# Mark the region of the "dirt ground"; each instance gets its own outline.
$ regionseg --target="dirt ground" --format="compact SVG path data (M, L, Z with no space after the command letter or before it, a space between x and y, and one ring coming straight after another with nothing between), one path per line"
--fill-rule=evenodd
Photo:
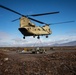
M0 75L76 75L76 47L65 47L67 48L63 47L57 47L56 49L56 47L52 49L50 48L46 49L49 50L45 53L47 54L22 54L18 53L18 52L17 50L23 49L21 48L0 48Z

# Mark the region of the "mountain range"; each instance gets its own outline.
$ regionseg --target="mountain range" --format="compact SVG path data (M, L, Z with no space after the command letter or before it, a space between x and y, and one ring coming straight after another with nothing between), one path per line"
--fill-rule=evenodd
M5 44L7 43L3 44L5 43L0 44L0 47L33 47L40 46L38 47L43 46L50 46L48 47L55 46L76 46L76 41L67 42L65 43L60 42L56 41L58 42L54 41L56 42L49 42L37 43L25 44L16 44L18 45L14 44L16 45L10 44Z
M76 46L76 41L72 41L70 42L59 44L54 44L52 45L59 46Z

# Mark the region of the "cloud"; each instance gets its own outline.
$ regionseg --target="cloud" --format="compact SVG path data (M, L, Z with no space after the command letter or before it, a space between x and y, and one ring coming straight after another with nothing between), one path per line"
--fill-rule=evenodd
M64 34L72 35L76 35L76 30L71 30L69 31L68 31Z
M10 47L8 46L12 47L11 46L15 47L19 47L22 46L20 47L24 46L22 47L27 46L41 46L46 45L44 46L55 44L55 43L59 44L66 43L72 41L76 41L76 35L56 35L58 36L54 35L56 36L52 35L47 38L46 39L43 35L42 38L40 35L40 40L37 39L37 36L36 38L30 37L26 37L26 39L24 39L17 37L14 36L14 38L9 34L5 32L0 32L0 47L4 46L8 47L6 46Z
M35 43L37 39L32 37L26 37L26 39L23 39L18 37L14 37L14 38L9 34L5 32L0 32L0 47L9 46L7 47L11 46L9 47L14 46L18 46L16 47L21 46L25 46L34 45L34 43Z
M60 43L65 43L73 41L76 41L76 35L58 35L60 36L55 36L51 37L52 40L51 41L55 43L62 44Z
M0 47L6 46L10 46L11 45L10 41L11 43L10 39L11 37L8 33L4 32L0 32Z
M0 40L5 38L6 40L9 36L10 35L4 32L0 32Z
M41 43L41 39L39 40L36 38L30 37L26 37L26 39L18 38L16 38L12 39L13 45L16 46L34 46Z

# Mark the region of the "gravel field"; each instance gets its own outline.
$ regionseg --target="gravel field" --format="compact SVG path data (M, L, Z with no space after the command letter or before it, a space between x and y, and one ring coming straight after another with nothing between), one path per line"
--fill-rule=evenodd
M51 49L47 47L48 48L46 54L28 54L24 53L26 54L21 54L17 52L17 50L21 50L23 48L0 48L0 75L76 75L76 47L65 47L67 48L63 47L59 47Z

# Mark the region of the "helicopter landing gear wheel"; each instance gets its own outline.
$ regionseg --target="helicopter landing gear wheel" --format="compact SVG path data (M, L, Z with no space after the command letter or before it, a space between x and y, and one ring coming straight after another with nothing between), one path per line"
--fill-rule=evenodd
M40 39L40 36L38 36L37 39Z
M22 38L25 39L25 36Z
M48 35L46 35L46 38L48 38Z

